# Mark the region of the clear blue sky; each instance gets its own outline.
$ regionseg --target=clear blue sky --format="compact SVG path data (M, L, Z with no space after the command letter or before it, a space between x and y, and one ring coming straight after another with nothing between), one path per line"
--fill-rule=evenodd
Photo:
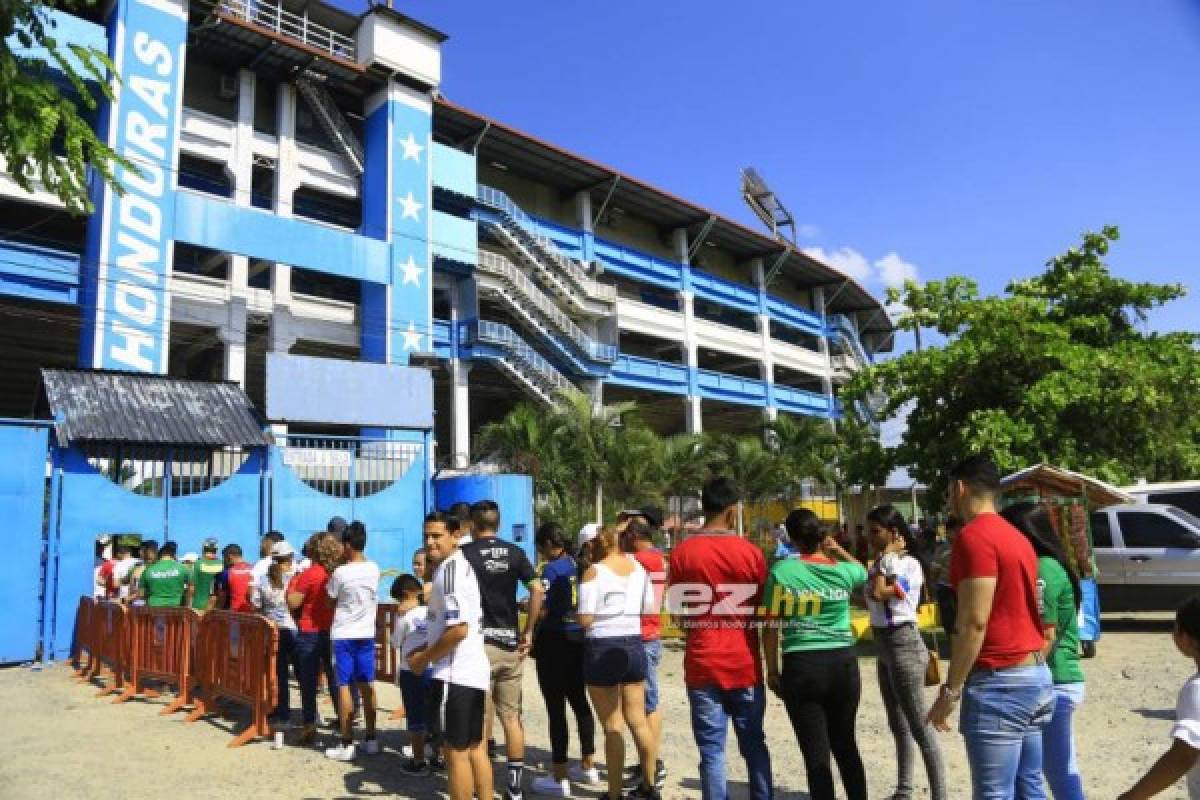
M911 270L924 279L965 272L994 292L1013 277L1033 274L1047 258L1076 242L1079 231L1114 222L1123 234L1109 261L1117 273L1138 279L1194 284L1200 272L1200 0L1098 3L1093 0L978 2L835 2L810 0L719 2L522 0L499 3L412 1L395 7L449 34L444 51L444 94L459 103L635 175L738 219L755 222L737 193L740 166L755 164L784 198L808 235L804 242L866 276L869 287ZM1154 328L1200 330L1200 298L1193 296L1154 316Z

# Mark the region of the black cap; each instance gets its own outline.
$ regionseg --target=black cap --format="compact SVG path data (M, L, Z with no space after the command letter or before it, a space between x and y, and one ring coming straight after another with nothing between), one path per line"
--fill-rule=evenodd
M333 516L327 524L327 532L332 533L340 537L348 526L347 520L340 516Z
M663 513L660 507L652 505L647 505L639 509L639 514L646 519L650 526L657 528L661 527L663 522Z

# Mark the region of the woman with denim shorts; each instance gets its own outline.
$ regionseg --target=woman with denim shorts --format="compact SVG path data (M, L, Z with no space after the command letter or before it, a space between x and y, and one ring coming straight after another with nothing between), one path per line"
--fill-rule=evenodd
M591 700L604 731L609 798L615 800L623 797L659 799L659 792L646 778L653 779L658 750L645 713L646 656L641 637L641 615L652 599L650 582L645 571L636 560L620 550L617 531L604 527L592 542L593 563L582 576L579 596L578 621L585 631L584 676ZM622 718L632 734L642 768L643 783L626 796L623 791L624 738L621 728Z

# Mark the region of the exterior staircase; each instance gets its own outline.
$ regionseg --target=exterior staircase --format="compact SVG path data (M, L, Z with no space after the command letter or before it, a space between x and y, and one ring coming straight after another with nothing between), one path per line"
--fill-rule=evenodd
M532 267L549 290L563 302L582 315L590 317L602 317L614 314L617 294L615 287L605 285L591 278L580 264L562 253L550 239L539 233L532 219L503 192L491 187L480 185L477 190L477 199L484 206L497 213L498 221L487 219L481 220L514 255Z
M559 406L561 393L575 389L574 385L512 329L505 324L483 320L470 320L460 323L459 341L463 346L471 349L474 357L491 361L534 398L548 406Z
M322 128L336 147L359 176L364 173L365 163L365 151L329 93L322 84L308 73L303 73L295 82L297 89L316 116Z
M528 331L546 341L581 373L593 377L606 373L617 358L617 346L601 343L588 336L566 313L513 263L500 254L480 250L477 268L480 290L503 304L523 325Z

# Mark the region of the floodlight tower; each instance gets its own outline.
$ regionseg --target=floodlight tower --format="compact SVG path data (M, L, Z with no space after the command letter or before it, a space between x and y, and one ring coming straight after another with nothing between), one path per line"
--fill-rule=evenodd
M770 229L773 236L782 242L789 243L794 248L796 244L796 229L793 217L776 194L770 188L754 167L747 167L742 170L742 196L761 221ZM790 234L785 237L781 231L786 228Z

